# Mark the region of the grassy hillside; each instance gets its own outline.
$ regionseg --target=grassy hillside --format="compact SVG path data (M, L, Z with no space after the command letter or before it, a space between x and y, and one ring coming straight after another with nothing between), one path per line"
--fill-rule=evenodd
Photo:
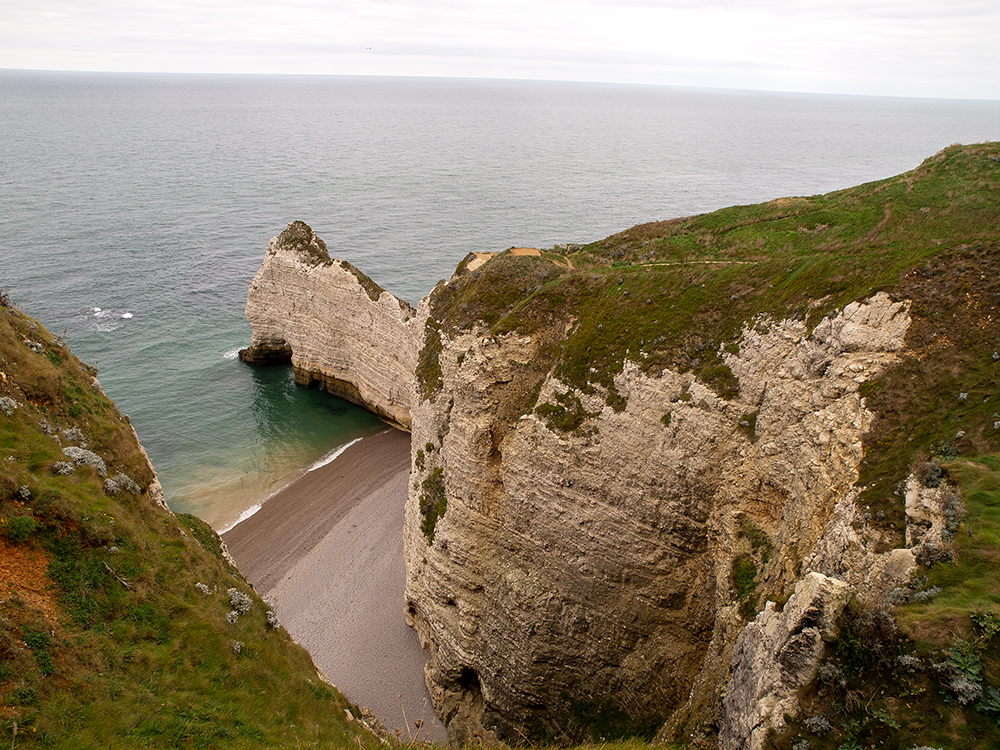
M268 608L222 558L218 537L200 519L174 515L155 504L150 487L155 477L129 423L93 383L95 371L75 359L62 342L3 300L0 306L0 747L111 748L376 747L379 743L345 718L346 699L319 678L308 654L268 618ZM76 446L76 460L62 449Z

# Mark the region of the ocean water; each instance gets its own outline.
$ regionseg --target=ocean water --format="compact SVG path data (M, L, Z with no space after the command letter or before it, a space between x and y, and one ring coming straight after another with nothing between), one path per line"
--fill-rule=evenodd
M251 369L234 356L251 336L243 312L247 287L270 239L296 218L310 223L337 257L348 259L389 290L415 304L469 252L594 240L636 224L786 196L822 193L903 172L951 143L1000 140L1000 102L845 97L590 84L440 79L92 74L0 71L0 289L54 332L63 333L77 355L98 366L105 391L129 414L156 467L173 509L196 513L221 529L329 452L379 429L379 422L361 409L317 391L297 388L287 367Z

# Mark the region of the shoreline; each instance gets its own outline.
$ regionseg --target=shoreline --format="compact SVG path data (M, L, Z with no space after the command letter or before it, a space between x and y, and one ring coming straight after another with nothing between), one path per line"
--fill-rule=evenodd
M406 624L403 611L405 580L402 532L410 465L410 434L391 428L355 441L317 463L301 477L267 499L255 513L221 534L239 569L260 595L272 599L281 624L311 655L315 664L353 703L370 707L388 731L404 740L417 737L444 744L448 735L433 713L424 678L425 655L416 633ZM422 728L413 727L415 717L422 720Z
M334 449L313 463L305 469L293 474L294 478L287 482L258 502L240 513L236 520L217 532L221 536L228 533L260 511L264 504L276 495L291 487L308 474L319 469L335 460L349 448L365 438L358 437L345 444Z
M396 473L409 471L409 434L391 428L349 445L334 461L307 472L267 498L256 512L220 535L238 563L240 571L262 595L272 588L288 569L317 545L354 505L362 501L383 485Z

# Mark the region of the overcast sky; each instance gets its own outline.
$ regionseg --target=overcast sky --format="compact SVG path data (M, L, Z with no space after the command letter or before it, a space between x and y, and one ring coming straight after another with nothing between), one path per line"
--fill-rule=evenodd
M404 75L596 81L814 92L957 98L1000 99L1000 0L983 0L601 0L293 0L282 4L263 0L3 0L0 9L0 68L219 73L275 73Z

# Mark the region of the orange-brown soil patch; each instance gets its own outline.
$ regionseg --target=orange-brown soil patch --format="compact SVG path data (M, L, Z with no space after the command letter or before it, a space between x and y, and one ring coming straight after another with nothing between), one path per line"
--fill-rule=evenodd
M46 575L50 558L43 550L25 545L13 545L0 538L0 602L16 597L23 601L26 608L36 610L54 627L59 624L59 607L55 596L49 589L49 580Z

